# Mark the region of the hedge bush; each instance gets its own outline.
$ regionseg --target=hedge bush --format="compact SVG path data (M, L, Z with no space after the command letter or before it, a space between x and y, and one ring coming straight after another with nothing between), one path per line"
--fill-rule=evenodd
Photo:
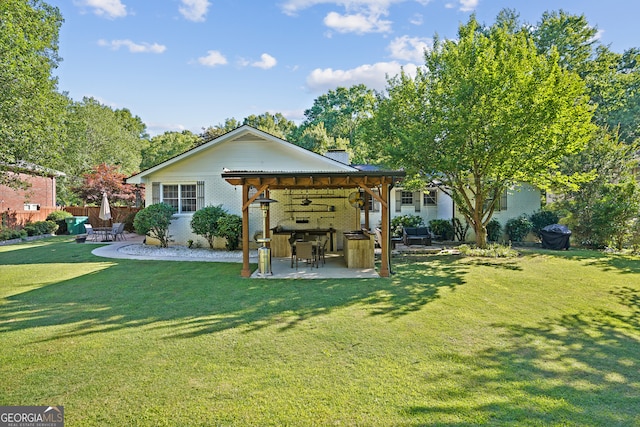
M524 215L516 218L512 218L508 220L505 226L506 233L511 241L515 242L519 242L523 241L526 236L532 229L532 224L528 217Z
M39 221L32 223L27 223L24 228L24 230L28 236L35 236L48 234L52 234L58 229L58 225L55 221L47 220L45 221Z
M153 204L138 212L134 220L134 226L137 233L143 235L147 235L160 241L160 246L164 248L168 247L170 237L168 230L175 211L173 207L164 203Z
M559 222L559 218L558 214L552 211L546 210L540 210L530 215L529 219L532 225L532 232L536 234L541 239L541 230L545 227L549 225L556 224Z
M240 216L233 214L226 214L218 220L218 232L220 237L226 238L226 250L234 250L238 249L240 236L242 235L242 219Z
M501 240L503 232L502 227L499 221L495 218L490 220L486 227L487 233L487 241L497 242Z
M73 216L70 212L65 211L61 210L56 211L52 212L46 217L46 220L54 221L58 226L58 230L57 228L56 234L60 235L67 234L68 230L67 227L66 218L69 218Z
M220 236L219 225L219 220L228 214L226 210L222 208L222 204L217 206L207 206L195 212L191 221L191 228L194 233L203 236L207 241L212 250L214 247L214 240L216 236Z
M27 232L25 230L21 230L6 228L0 230L0 241L3 241L17 239L22 239L26 237L27 237Z
M435 219L428 222L430 230L438 239L450 241L454 239L455 232L454 227L451 221L443 219Z

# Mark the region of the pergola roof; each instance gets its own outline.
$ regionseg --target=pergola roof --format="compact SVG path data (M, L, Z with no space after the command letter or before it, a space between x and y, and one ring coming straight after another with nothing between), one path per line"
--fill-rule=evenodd
M375 171L292 171L226 171L222 173L222 178L233 185L247 185L259 188L267 184L270 189L286 189L299 188L322 189L353 188L370 188L385 184L393 185L406 176L406 172L397 170L391 171L383 171L377 170Z

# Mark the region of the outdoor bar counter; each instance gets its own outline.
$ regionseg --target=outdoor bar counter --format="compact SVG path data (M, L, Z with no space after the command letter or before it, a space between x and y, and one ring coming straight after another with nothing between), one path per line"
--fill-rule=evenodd
M367 232L357 231L344 233L343 248L345 261L348 268L374 268L374 236Z
M329 239L329 251L333 252L336 246L334 242L336 230L333 228L317 228L293 229L277 228L272 228L271 252L273 257L291 257L291 246L289 239L292 235L294 233L301 238L303 236L307 237L306 240L310 240L318 236L327 236Z

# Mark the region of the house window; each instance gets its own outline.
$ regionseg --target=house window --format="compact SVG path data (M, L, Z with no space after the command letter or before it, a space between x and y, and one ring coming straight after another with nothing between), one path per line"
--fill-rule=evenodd
M162 185L162 202L171 206L175 209L177 213L186 213L195 212L197 209L197 197L196 184L183 184L179 185Z
M494 208L494 211L503 211L507 210L507 190L504 190L500 197L497 201ZM485 202L485 209L487 208L493 199L492 198L488 198Z
M414 204L413 199L413 192L407 191L402 191L401 194L401 204L404 205L412 205Z
M426 206L433 206L437 205L437 190L435 189L428 189L424 191L423 196L423 204Z

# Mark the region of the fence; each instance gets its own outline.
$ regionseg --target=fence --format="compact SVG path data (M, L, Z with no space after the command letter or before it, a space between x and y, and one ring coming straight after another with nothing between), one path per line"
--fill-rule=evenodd
M126 217L132 213L136 213L143 208L127 207L110 207L112 218L110 221L105 221L99 218L100 207L65 207L64 210L70 213L74 216L85 216L89 218L89 223L95 227L104 226L110 226L114 223L124 221Z
M2 227L13 228L22 228L26 224L45 220L49 214L57 210L56 208L45 208L43 207L38 210L30 211L15 211L9 210L2 213Z

